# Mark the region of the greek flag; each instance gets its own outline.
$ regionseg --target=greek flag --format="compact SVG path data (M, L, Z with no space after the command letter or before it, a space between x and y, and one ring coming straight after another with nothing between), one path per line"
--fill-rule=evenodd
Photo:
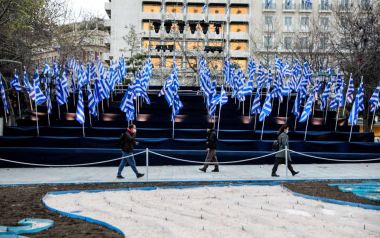
M379 96L380 90L380 82L377 87L373 93L369 101L370 107L370 111L374 113L379 108L380 104Z
M70 86L72 94L73 93L76 91L76 84L74 74L74 70L71 74L71 85Z
M76 119L79 123L83 125L85 122L84 105L83 99L83 95L82 90L79 90L78 99L77 107L76 112Z
M251 114L254 115L260 114L261 110L260 97L260 89L258 88L256 92L256 93L252 106L251 110Z
M231 83L230 73L230 69L231 67L229 58L225 58L224 61L223 67L224 79L226 83L230 85Z
M21 89L21 85L18 79L17 69L16 71L15 69L15 74L14 72L13 78L10 83L11 84L11 88L12 88L18 92L20 92L22 88Z
M271 69L269 69L268 72L267 82L267 86L266 86L268 90L270 89L272 84L273 80Z
M40 82L39 79L38 69L36 69L34 74L34 78L33 80L34 84L35 98L35 102L37 105L41 105L46 102L47 98L46 97L42 92L40 88L38 83Z
M264 82L265 82L265 74L263 66L260 64L258 69L257 82L257 88L261 88L262 87Z
M183 105L181 101L180 100L178 93L176 91L176 94L175 94L173 102L174 104L172 112L172 121L174 121L176 116L177 115L178 115L181 108L183 108Z
M102 87L104 86L98 78L96 78L94 82L94 94L96 103L98 103L102 101L103 99L107 98L108 94L107 96L105 89Z
M35 93L34 88L29 81L28 75L27 74L25 66L24 69L24 75L23 79L24 83L24 87L28 93L30 98L34 101L35 99Z
M330 96L331 86L331 82L328 82L326 86L325 85L325 89L321 97L321 103L320 108L321 110L325 109L327 105L327 101Z
M45 93L46 91L46 95L47 101L46 99L47 110L48 114L51 114L52 110L52 104L50 95L50 91L49 87L46 87Z
M45 65L43 69L42 74L46 77L50 76L49 75L50 67L48 63L45 63Z
M297 119L300 115L300 108L301 100L300 93L298 92L293 106L292 111L293 114Z
M307 121L309 117L311 112L312 112L312 108L313 106L315 93L313 92L310 93L305 106L300 118L299 122L302 122L300 123Z
M66 103L67 102L66 99L67 99L65 94L64 91L61 78L57 78L56 81L56 99L59 105L62 105Z
M354 86L354 80L352 76L352 72L350 75L349 83L346 95L346 102L347 104L351 104L353 101L353 97L355 89Z
M228 102L228 98L227 94L224 89L223 84L222 86L220 95L216 95L212 100L212 104L216 105L220 104L223 105L227 103Z
M95 98L92 92L90 85L87 85L87 89L88 105L89 111L92 116L96 117L97 115L96 103Z
M252 85L253 83L256 71L256 66L254 61L251 57L248 64L247 72L249 80L252 81Z
M277 74L273 85L273 89L271 93L272 93L272 98L279 98L279 101L282 102L283 100L282 88L281 86L279 74L278 76Z
M349 116L349 120L348 120L350 124L355 125L357 124L358 116L359 112L363 111L364 109L364 94L363 83L361 80L360 86L358 90Z
M8 114L9 112L8 104L7 101L6 97L5 90L2 80L2 78L0 75L0 88L1 96L3 104L4 112Z
M271 94L269 91L266 96L266 98L262 109L259 117L259 121L264 121L266 117L270 115L272 110Z
M101 79L104 78L105 70L103 63L99 60L98 63L98 71Z
M129 85L128 89L125 94L121 102L120 108L121 110L122 111L126 113L127 120L129 121L133 121L135 118L135 110L133 98L134 98L134 93L133 86L131 85Z

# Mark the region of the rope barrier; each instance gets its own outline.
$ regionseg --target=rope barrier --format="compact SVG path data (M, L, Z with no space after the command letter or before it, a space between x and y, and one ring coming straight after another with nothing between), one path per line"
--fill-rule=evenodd
M0 161L24 165L34 166L45 167L78 167L94 165L107 163L119 160L130 157L139 155L147 152L145 151L144 151L131 155L118 158L109 160L96 162L90 163L79 164L69 165L57 165L39 164L31 163L16 161L9 160L0 158Z
M380 158L373 159L359 160L347 160L335 159L325 158L317 156L309 155L304 153L298 152L291 150L289 150L290 152L301 155L308 157L317 159L330 161L345 162L364 162L379 161L380 159Z
M190 163L200 164L204 164L206 163L211 165L216 164L228 164L239 163L256 160L274 155L285 150L285 149L278 151L265 155L242 160L233 161L223 162L205 162L188 160L177 158L160 154L156 152L149 150L149 154L150 153L166 158L173 160L175 160Z

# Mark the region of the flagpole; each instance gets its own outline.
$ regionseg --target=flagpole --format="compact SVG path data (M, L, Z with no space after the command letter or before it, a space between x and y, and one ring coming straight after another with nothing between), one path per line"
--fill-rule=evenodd
M60 110L60 106L58 100L57 102L58 116L59 120L61 120Z
M376 110L375 108L375 112L374 110L371 124L371 132L373 132L373 128L375 116Z
M172 120L172 139L174 139L175 135L175 117L177 116L174 116ZM172 112L174 109L174 102L172 106Z
M260 138L261 142L263 138L263 132L266 118L266 116L263 121L262 129L261 136L261 140Z
M245 101L242 101L243 106L242 109L242 113L243 111L242 115L244 116L245 112L244 114L245 105Z
M281 103L279 98L278 100L278 104L279 102L278 107L278 117L280 114L280 109Z
M257 114L255 114L254 125L254 132L256 132L257 118Z
M309 116L308 114L307 121L305 132L304 141L306 141L307 134L308 130L309 120Z
M297 122L298 118L297 116L295 119L294 131L296 131L297 126Z
M252 91L250 97L249 110L248 109L249 113L249 119L251 119L251 114L252 100L252 93L253 95Z
M69 109L68 111L68 103L66 101L66 111L68 114Z
M33 108L32 100L29 95L29 100L31 108L31 111L35 110Z
M352 132L353 128L353 124L351 124L351 128L349 138L349 142L351 142Z
M222 106L221 101L219 105L219 109L218 124L217 135L217 139L219 139L219 130L220 124L221 110Z
M50 128L50 118L49 109L49 105L47 109L48 119L48 125ZM48 100L49 100L49 99L48 98Z
M38 109L38 107L36 102L37 98L35 100L35 104L36 116L36 120L37 132L37 136L39 136L39 126L38 111L37 107Z
M19 92L17 92L18 107L19 111L19 117L21 120L21 108L20 103Z
M82 125L83 135L83 137L85 137L85 133L84 122Z
M327 122L327 117L329 104L329 100L327 100L326 109L325 113L324 124L328 123Z
M344 101L344 106L342 114L343 118L345 118L344 114L345 116L346 102L348 100L344 100L345 102Z
M286 123L288 119L288 115L289 103L291 95L291 93L289 93L287 97L287 101L286 114Z
M338 106L336 118L335 129L335 133L337 131L337 127L339 118L339 113L340 109L339 106Z

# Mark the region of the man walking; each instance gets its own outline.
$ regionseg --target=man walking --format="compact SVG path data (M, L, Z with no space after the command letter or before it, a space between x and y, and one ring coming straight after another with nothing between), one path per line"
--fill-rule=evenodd
M124 178L121 174L127 162L129 164L136 175L137 179L144 176L144 174L138 172L133 154L134 146L138 144L135 139L136 137L136 131L137 133L136 127L134 124L130 124L132 125L129 125L127 130L121 135L120 140L120 146L122 151L122 155L123 159L122 159L118 169L117 176L118 179L124 179Z
M217 140L217 136L214 128L207 130L207 139L206 144L208 153L207 154L204 166L201 168L198 169L201 171L206 172L210 162L214 162L215 163L215 167L213 171L212 169L212 172L219 172L219 169L218 162L216 154Z

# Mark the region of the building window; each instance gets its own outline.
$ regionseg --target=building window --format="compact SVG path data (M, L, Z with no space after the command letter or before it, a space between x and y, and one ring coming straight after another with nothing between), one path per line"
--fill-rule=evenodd
M300 27L301 31L308 31L309 29L309 17L301 17L300 20Z
M248 42L246 41L231 41L230 44L230 48L231 50L240 51L247 51L248 49Z
M230 26L230 32L248 32L248 24L246 23L231 23Z
M231 60L232 64L238 65L242 70L243 72L246 71L247 65L247 59L241 58L242 59L238 58L232 58Z
M159 68L160 66L160 58L158 57L151 57L151 60L154 68Z
M147 22L143 22L143 30L147 31L152 30L153 30L153 27L151 23Z
M342 10L348 10L350 7L350 0L339 0L339 9Z
M328 47L328 37L326 36L321 36L320 41L319 48L322 50L326 50Z
M157 40L152 40L150 41L150 45L151 49L155 49L153 48L157 47L155 46L160 44L160 41L156 39ZM143 38L142 43L143 48L148 49L149 49L149 39L144 39Z
M361 0L360 3L360 8L363 10L370 10L371 6L371 0Z
M276 8L275 4L275 0L264 0L263 4L263 8L266 9L274 9Z
M312 8L312 1L308 0L300 0L300 6L301 10L311 10Z
M283 30L290 32L288 31L292 31L292 17L291 17L288 16L284 18L284 27L285 29Z
M202 12L202 5L191 5L189 4L187 8L188 9L188 13L195 14L201 14Z
M215 33L215 24L211 24L213 25L210 25L209 30L211 33ZM222 34L224 31L223 32L224 28L223 30L224 26L222 24L219 28L219 34Z
M271 49L273 46L273 36L269 35L265 36L264 37L264 48L267 49Z
M328 31L329 29L329 18L327 17L321 17L320 20L320 26L323 31Z
M187 43L187 49L190 50L194 50L201 49L202 45L202 43L195 41L190 41L188 42Z
M283 5L284 9L287 10L291 10L295 8L295 6L293 2L293 0L284 0Z
M301 37L300 40L300 49L304 50L308 49L309 46L308 41L308 37Z
M284 37L284 48L287 50L291 50L292 48L292 44L293 40L292 37Z
M223 14L227 13L225 11L225 7L223 6L216 6L212 5L208 7L209 10L209 14Z
M182 8L183 10L182 4L166 4L166 13L182 13Z
M323 11L330 10L331 10L331 7L330 0L320 0L320 10L325 10Z
M159 4L143 4L143 12L160 12L161 10L161 5Z
M273 30L273 16L265 16L265 29L269 31L269 30Z
M230 11L232 15L238 15L245 14L249 14L249 7L247 6L231 6Z

